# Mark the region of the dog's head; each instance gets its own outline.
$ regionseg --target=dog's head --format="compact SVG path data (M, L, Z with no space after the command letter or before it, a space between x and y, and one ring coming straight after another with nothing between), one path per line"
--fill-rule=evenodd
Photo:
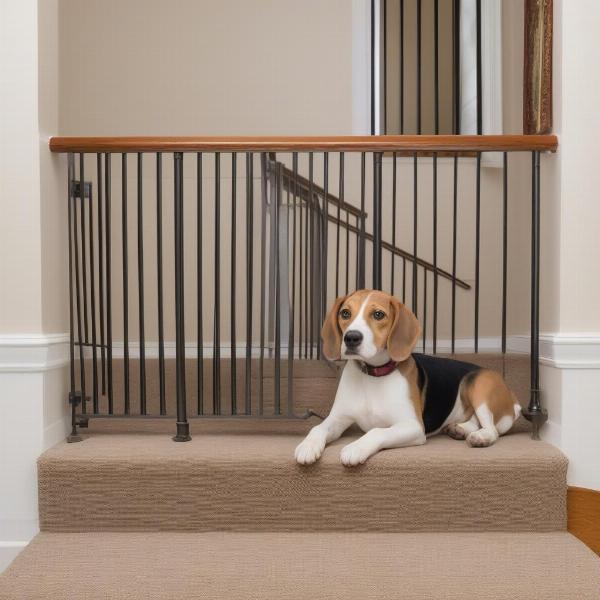
M392 360L400 362L408 358L417 342L420 332L418 320L407 307L391 295L375 290L360 290L348 295L337 299L326 317L321 333L323 341L323 353L328 360L357 359L367 362L377 357L385 356L386 351Z

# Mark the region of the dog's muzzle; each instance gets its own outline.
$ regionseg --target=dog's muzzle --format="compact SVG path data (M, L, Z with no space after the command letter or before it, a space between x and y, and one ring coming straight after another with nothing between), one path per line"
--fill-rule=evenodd
M344 342L348 351L351 353L355 352L363 341L363 335L360 331L356 330L350 330L345 333L344 338Z

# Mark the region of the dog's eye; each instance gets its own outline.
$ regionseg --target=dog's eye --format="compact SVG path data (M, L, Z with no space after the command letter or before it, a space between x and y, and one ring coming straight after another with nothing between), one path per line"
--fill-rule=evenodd
M351 314L350 310L346 309L342 309L340 312L340 317L345 320L348 320L351 316Z
M382 320L384 317L385 319L385 314L383 311L379 310L375 310L372 315L375 320Z

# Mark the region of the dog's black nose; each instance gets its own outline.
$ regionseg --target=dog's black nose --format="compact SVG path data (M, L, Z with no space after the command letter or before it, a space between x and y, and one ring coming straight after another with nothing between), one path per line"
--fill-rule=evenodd
M363 335L360 331L354 330L350 330L345 333L344 338L345 345L349 348L356 348L361 343L363 339Z

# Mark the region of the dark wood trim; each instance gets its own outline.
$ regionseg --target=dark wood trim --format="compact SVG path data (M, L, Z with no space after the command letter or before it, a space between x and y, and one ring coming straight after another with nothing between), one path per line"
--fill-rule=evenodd
M553 0L525 0L525 28L523 103L523 130L525 134L549 134L552 129L552 49L553 27Z
M496 151L555 151L558 144L557 136L551 135L424 135L417 136L411 135L393 136L357 136L253 137L50 137L49 146L51 151L60 153L69 152L174 152L197 151L220 152L290 152L294 151L401 152L473 152Z
M569 486L567 495L568 531L578 538L600 556L600 491Z

